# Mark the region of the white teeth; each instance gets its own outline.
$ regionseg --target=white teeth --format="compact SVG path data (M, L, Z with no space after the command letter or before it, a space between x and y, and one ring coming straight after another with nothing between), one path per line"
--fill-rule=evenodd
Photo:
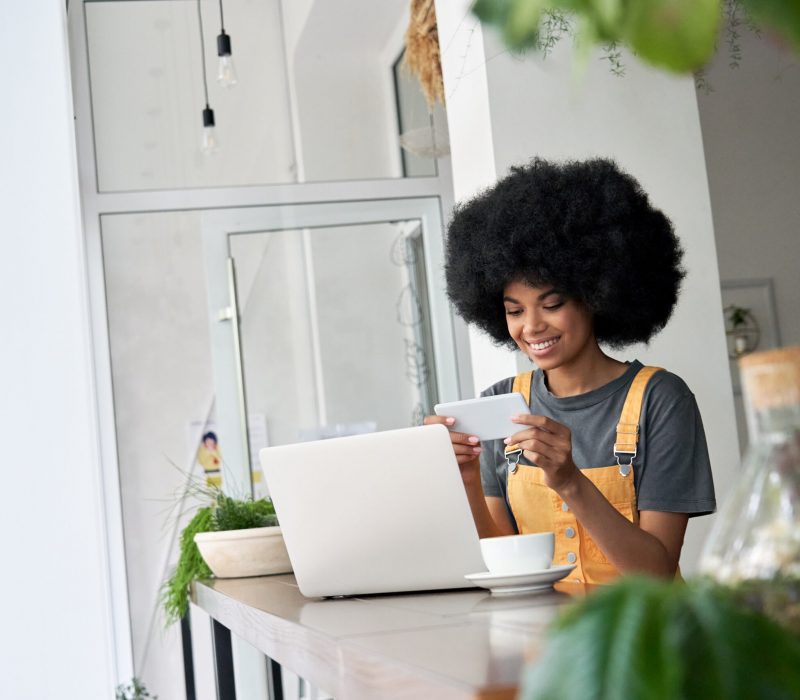
M531 347L535 350L542 350L552 346L558 341L558 338L556 338L540 343L530 343Z

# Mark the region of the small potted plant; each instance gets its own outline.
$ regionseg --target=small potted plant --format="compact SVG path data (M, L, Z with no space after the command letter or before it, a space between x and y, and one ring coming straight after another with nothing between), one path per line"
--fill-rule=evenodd
M729 319L734 335L734 350L737 355L744 354L748 349L748 339L746 335L742 333L737 333L737 329L743 329L747 324L749 313L749 309L733 305L729 309Z
M135 676L128 685L121 684L116 687L115 696L115 700L158 700L158 696L151 694L141 680Z
M726 325L726 333L730 338L732 342L729 346L729 352L731 359L737 359L743 355L756 349L758 345L760 335L758 325L750 309L732 304L724 308L724 313Z
M272 502L265 499L239 499L226 495L216 488L203 491L211 498L211 503L198 509L181 533L177 566L171 577L164 584L162 596L168 625L180 620L188 610L190 585L195 581L211 577L228 578L266 575L291 572L291 566Z

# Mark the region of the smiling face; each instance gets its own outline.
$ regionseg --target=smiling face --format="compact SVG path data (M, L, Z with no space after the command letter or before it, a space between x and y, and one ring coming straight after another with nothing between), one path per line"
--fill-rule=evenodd
M545 371L572 364L597 351L598 347L593 333L591 314L585 306L564 296L552 287L533 287L520 280L508 284L504 290L504 304L509 334L520 349Z

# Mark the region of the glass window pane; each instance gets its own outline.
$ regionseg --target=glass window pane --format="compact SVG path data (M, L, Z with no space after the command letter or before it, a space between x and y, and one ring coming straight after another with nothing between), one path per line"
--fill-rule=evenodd
M214 390L200 217L196 211L106 216L101 219L103 252L120 485L132 639L136 675L146 677L148 687L157 689L159 697L184 697L183 678L176 670L182 668L179 625L164 629L159 588L178 558L174 537L193 513L194 499L180 500L195 459L203 421L213 413Z
M219 3L201 0L209 103L214 111L218 149L211 155L202 153L204 94L197 3L162 0L111 0L86 3L87 43L99 189L104 192L268 184L395 177L435 174L434 161L407 163L404 171L398 130L427 124L427 110L415 79L404 75L398 96L393 67L400 49L386 45L401 36L407 10L407 0L319 0L306 2L225 0L225 31L230 35L238 83L229 89L218 86L216 38L220 30Z
M420 224L416 220L231 235L230 250L235 259L251 448L256 459L260 447L354 431L397 428L417 424L437 400ZM158 590L177 557L174 537L193 513L194 499L181 500L190 472L201 485L208 474L199 449L202 433L217 429L213 360L210 342L210 322L217 323L216 312L209 311L201 212L189 211L106 215L101 218L103 255L118 458L135 668L162 697L180 697L183 692L178 627L164 631ZM239 437L219 434L219 455L225 460L226 445ZM255 494L264 493L260 472L253 472ZM226 270L224 255L218 265Z
M431 114L418 80L410 73L401 56L394 65L395 86L397 94L397 104L400 136L404 136L402 152L403 174L407 177L436 175L436 160L424 155L425 150L434 148L434 134Z
M418 424L436 401L420 228L418 222L407 221L235 235L231 237L231 251L236 263L241 319L242 347L248 414L265 414L271 445L348 433L397 428Z
M206 156L201 150L203 131L202 111L206 103L203 88L197 2L142 1L90 3L86 5L87 30L99 191L145 190L294 182L296 178L294 152L280 24L280 9L277 1L224 3L239 78L236 86L225 90L216 83L217 62L216 35L220 32L218 3L201 1L204 22L205 60L208 76L209 102L214 111L219 145L217 152Z

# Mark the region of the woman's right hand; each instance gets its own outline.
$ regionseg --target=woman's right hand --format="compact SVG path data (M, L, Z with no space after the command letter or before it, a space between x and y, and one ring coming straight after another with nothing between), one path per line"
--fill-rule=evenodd
M482 449L478 437L457 431L450 430L449 433L454 452L461 472L462 479L467 486L471 480L480 480L480 456ZM442 424L451 429L455 424L455 418L451 417L434 415L425 417L424 425Z

